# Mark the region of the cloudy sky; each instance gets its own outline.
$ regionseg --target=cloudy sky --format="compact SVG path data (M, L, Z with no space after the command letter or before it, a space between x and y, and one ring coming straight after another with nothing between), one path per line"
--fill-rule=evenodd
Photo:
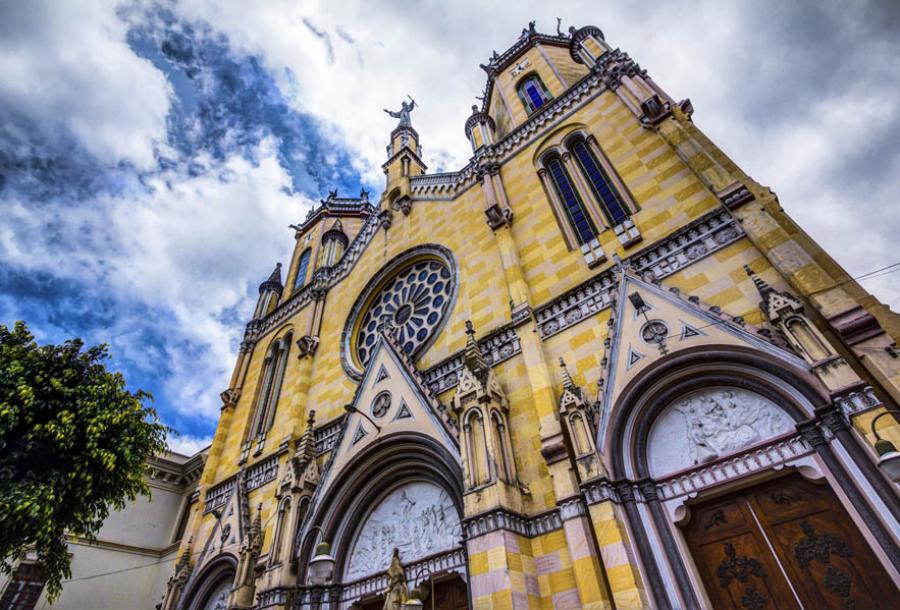
M292 246L290 223L302 220L310 206L332 188L354 195L363 186L380 193L384 147L395 121L381 112L410 94L421 104L413 116L432 172L464 166L469 152L462 126L485 81L478 64L511 44L528 21L536 18L538 31L555 32L557 15L568 25L598 24L611 44L629 52L675 99L692 98L697 124L752 175L778 192L783 206L855 276L899 261L895 238L900 228L900 5L895 2L695 2L488 2L213 1L89 3L0 0L0 324L25 319L41 341L60 341L73 336L110 344L114 366L124 372L131 386L152 392L163 420L183 433L172 446L190 452L210 440L244 324L251 314L257 286L277 261L288 262ZM887 275L864 282L881 300L900 307L899 275Z

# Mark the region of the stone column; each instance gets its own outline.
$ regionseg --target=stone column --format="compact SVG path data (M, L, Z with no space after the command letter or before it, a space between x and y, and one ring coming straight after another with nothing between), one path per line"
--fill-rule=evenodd
M602 569L597 553L586 506L580 495L558 503L567 544L571 556L577 589L584 610L604 610L614 608L606 576Z

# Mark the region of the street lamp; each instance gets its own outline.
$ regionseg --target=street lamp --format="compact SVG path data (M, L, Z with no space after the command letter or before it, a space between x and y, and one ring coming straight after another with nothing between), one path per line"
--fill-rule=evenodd
M402 605L402 610L418 610L424 608L424 604L421 598L422 594L420 587L417 583L419 578L423 572L427 572L429 581L430 581L433 575L427 565L422 565L419 569L413 579L414 587L410 593L408 598ZM432 608L434 604L434 599L432 596ZM428 596L434 592L429 591Z
M333 555L331 555L331 548L329 543L321 538L316 548L313 558L309 561L308 568L308 577L311 584L319 586L326 584L332 577L334 568L336 561ZM318 530L323 537L325 533L320 526L313 526L309 533Z
M878 467L886 474L889 479L896 483L900 482L900 454L892 442L881 438L876 429L876 422L882 417L889 414L900 414L900 411L890 409L878 415L872 420L871 427L873 433L876 439L875 448L879 455Z
M363 417L371 423L376 429L380 433L382 428L376 423L364 412L358 409L352 404L345 404L344 407L345 411L349 414L356 413Z

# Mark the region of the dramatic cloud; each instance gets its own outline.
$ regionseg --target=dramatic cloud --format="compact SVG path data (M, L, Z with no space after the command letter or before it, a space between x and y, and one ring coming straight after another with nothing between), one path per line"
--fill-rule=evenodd
M840 2L665 3L636 10L632 2L506 3L272 1L264 3L184 0L80 4L25 2L0 5L0 313L0 323L25 318L42 340L59 341L74 335L110 343L115 366L124 371L131 385L152 391L165 421L186 433L171 445L188 453L208 443L244 325L254 304L256 287L277 260L287 261L292 245L287 223L300 221L313 201L334 187L346 193L382 188L386 138L395 121L383 113L411 94L420 105L413 114L431 172L459 169L471 155L462 127L485 82L478 64L510 45L532 18L540 31L590 23L601 27L610 43L629 52L675 98L691 97L698 125L749 173L775 190L789 213L854 275L897 262L895 243L900 225L900 145L893 136L900 128L898 6L894 3L859 2L851 10ZM900 305L897 274L863 283L886 303Z

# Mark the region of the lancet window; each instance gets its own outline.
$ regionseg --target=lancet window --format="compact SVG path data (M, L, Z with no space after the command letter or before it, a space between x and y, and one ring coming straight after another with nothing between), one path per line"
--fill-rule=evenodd
M266 434L271 427L274 419L277 402L279 398L293 333L289 332L273 342L266 353L262 370L255 408L246 443L247 449L254 439L257 443L257 452L261 451Z
M597 230L571 177L564 166L562 158L557 155L546 158L545 164L551 179L552 186L579 245L587 243L596 238Z
M294 287L294 291L302 288L305 283L311 256L311 249L307 248L301 255L299 261Z

